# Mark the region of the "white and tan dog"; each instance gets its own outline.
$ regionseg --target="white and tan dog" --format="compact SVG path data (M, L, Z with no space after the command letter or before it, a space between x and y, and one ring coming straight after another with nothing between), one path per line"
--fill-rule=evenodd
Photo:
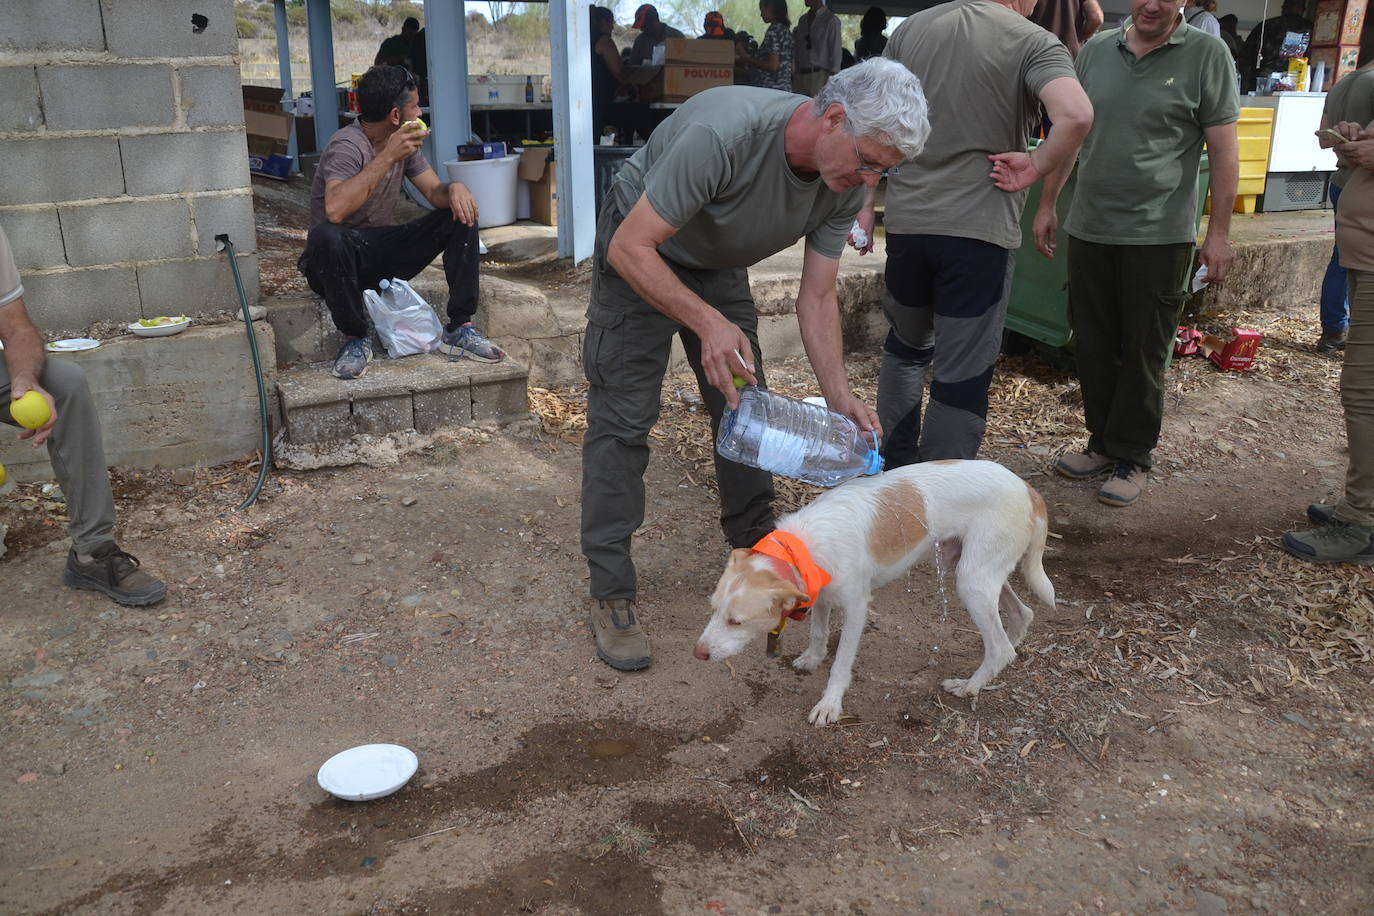
M943 688L959 696L974 696L1016 658L1014 648L1025 635L1035 615L1011 590L1008 578L1018 562L1027 585L1046 607L1054 607L1054 590L1041 565L1048 527L1045 504L1037 492L1009 470L989 461L939 461L912 465L841 485L779 521L777 529L752 549L734 549L712 597L713 614L695 646L694 656L702 660L727 658L740 652L751 640L782 627L788 617L804 616L804 607L814 601L809 647L792 664L799 670L814 671L826 656L831 607L843 608L844 623L829 681L808 719L819 727L839 720L874 589L892 581L937 549L956 574L957 592L982 636L984 661L968 679L945 679ZM1005 630L999 615L999 606L1009 620Z

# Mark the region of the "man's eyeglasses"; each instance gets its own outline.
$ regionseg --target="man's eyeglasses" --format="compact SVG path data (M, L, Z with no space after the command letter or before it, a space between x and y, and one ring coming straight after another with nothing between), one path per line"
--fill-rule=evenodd
M888 170L876 165L870 165L867 160L863 158L863 152L859 152L859 137L852 137L855 142L855 158L859 163L859 167L854 171L860 174L885 174Z

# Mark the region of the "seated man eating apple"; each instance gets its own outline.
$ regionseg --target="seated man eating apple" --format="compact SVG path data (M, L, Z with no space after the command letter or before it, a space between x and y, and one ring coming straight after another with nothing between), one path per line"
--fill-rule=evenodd
M335 132L321 156L311 191L311 229L298 266L313 290L324 298L335 323L346 339L334 362L333 374L341 380L362 377L373 356L363 292L385 278L412 279L442 252L449 293L443 343L471 359L495 363L507 355L471 324L478 305L478 206L468 187L458 182L441 182L419 148L428 131L420 117L417 86L409 71L397 66L374 66L358 82L360 120ZM403 176L436 208L432 213L402 225L391 224Z

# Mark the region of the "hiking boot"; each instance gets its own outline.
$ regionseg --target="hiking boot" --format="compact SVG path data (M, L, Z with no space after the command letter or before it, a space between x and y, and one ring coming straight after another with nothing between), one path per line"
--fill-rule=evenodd
M334 377L347 380L361 378L367 371L368 365L374 357L370 340L365 338L348 337L340 349L333 366L332 373Z
M1054 464L1054 470L1061 475L1073 479L1084 479L1093 477L1113 467L1116 460L1104 454L1085 449L1079 453L1065 453Z
M1098 490L1099 501L1110 506L1119 507L1128 506L1137 500L1145 487L1148 477L1147 469L1127 459L1123 459L1117 463L1111 478Z
M1338 331L1323 331L1315 345L1316 351L1322 353L1330 353L1345 349L1348 333L1347 329Z
M1309 520L1315 524L1320 526L1329 524L1333 520L1334 516L1335 506L1325 504L1315 503L1309 505L1306 511L1306 515Z
M479 361L492 363L502 361L506 356L505 351L487 338L474 326L469 323L444 332L441 339L444 345L450 348L450 359L456 355L451 350L456 349L458 358L464 357Z
M646 668L650 663L650 649L649 640L638 622L633 601L621 599L606 601L597 601L591 615L591 623L597 646L597 654L600 659L617 670L632 671Z
M1374 526L1363 526L1342 521L1333 517L1328 523L1306 531L1284 533L1281 544L1288 553L1304 561L1317 564L1338 563L1348 563L1374 567Z
M153 604L163 599L167 590L164 583L140 569L140 560L110 543L93 552L91 563L79 562L75 548L70 549L63 575L64 584L74 589L100 591L121 605L140 606Z

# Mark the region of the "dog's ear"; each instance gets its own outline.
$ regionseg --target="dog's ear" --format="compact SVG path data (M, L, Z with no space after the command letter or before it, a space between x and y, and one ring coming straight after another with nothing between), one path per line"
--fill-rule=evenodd
M810 596L790 581L782 580L773 590L774 607L785 613L794 610L800 602L809 600Z
M732 549L727 565L727 569L731 568L742 562L746 559L754 552L749 549L743 548Z

